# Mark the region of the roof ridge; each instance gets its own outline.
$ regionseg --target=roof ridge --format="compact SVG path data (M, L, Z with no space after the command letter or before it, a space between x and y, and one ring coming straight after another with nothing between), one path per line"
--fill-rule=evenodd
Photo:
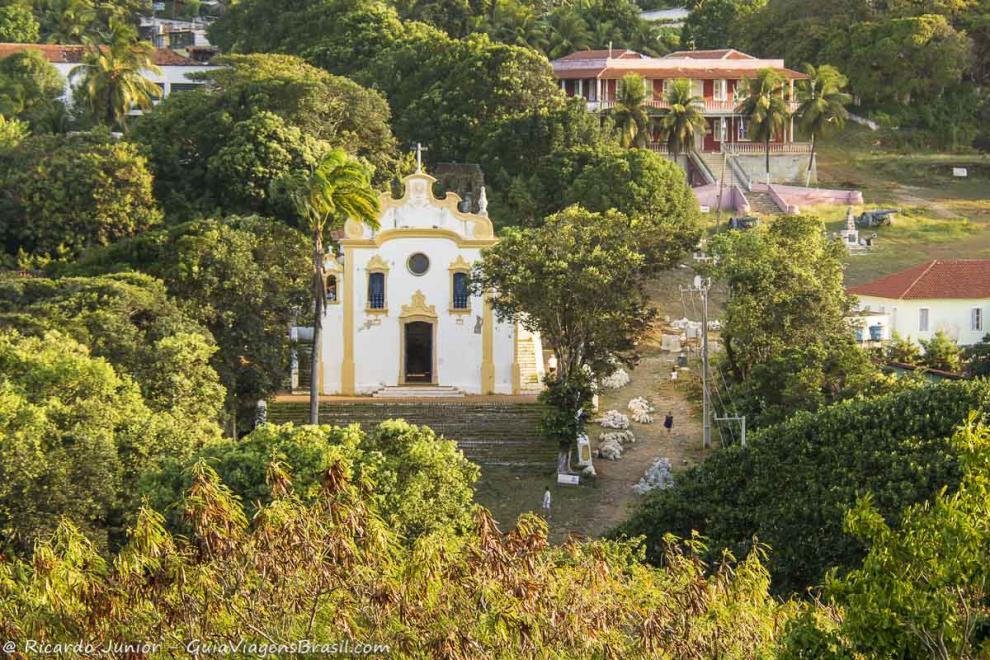
M907 294L916 286L921 279L927 275L939 260L933 258L923 271L901 294L897 299L904 299Z

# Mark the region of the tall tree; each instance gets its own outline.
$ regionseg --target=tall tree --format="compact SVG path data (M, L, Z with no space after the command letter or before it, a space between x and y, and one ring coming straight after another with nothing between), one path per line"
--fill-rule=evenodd
M628 230L628 218L614 210L595 214L575 205L547 218L539 228L506 230L499 243L488 249L472 275L475 292L491 296L493 309L500 319L512 319L537 332L553 347L558 363L557 372L547 379L547 389L543 396L549 405L542 432L551 440L557 441L560 449L558 471L568 472L570 448L584 426L577 413L590 402L593 381L613 371L615 358L631 358L637 339L648 327L653 314L643 288L646 258L639 250L635 233Z
M127 131L126 117L132 108L136 107L146 110L151 108L153 100L161 95L161 91L157 85L146 77L147 73L160 75L161 71L153 61L154 50L150 43L137 41L135 30L129 24L111 18L108 29L100 32L94 37L83 37L87 50L82 63L70 72L70 79L79 80L84 101L97 121L109 127L118 127Z
M765 143L765 160L766 182L770 183L770 141L777 135L781 135L784 130L786 121L789 116L785 94L784 79L780 73L770 68L758 70L756 77L743 79L742 85L744 98L735 110L744 116L749 123L751 139Z
M570 6L558 7L545 18L547 37L546 51L548 59L555 59L569 54L576 51L587 49L591 42L591 35L586 21Z
M831 128L842 129L848 114L846 107L852 100L851 95L843 91L847 85L847 79L837 68L826 64L816 67L807 63L804 68L809 77L799 82L798 91L799 105L795 113L803 130L811 137L811 150L806 177L806 186L810 184L810 180L815 160L817 138L824 136Z
M321 355L321 336L325 295L324 260L326 256L324 245L331 229L340 227L345 221L350 220L365 224L374 229L378 228L379 199L370 182L370 175L366 167L340 148L329 151L311 171L297 171L276 182L275 188L280 188L292 201L312 238L312 254L314 311L310 401L310 423L316 425L319 419L319 379Z
M696 135L704 133L706 125L704 115L704 98L693 94L692 82L687 79L676 79L665 92L664 98L668 108L660 119L660 129L665 138L668 149L675 159L683 152L693 150Z
M647 110L647 105L651 95L646 83L642 77L636 74L627 74L619 82L617 87L615 104L610 113L614 121L619 134L619 141L622 146L627 147L634 146L642 148L646 147L650 140L651 118Z

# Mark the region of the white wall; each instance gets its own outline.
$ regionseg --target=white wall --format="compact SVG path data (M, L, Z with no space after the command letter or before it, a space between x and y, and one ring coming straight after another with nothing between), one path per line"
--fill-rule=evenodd
M929 340L937 330L942 330L961 345L969 345L979 342L990 330L987 316L990 311L990 299L966 299L898 300L859 295L860 308L886 312L889 316L891 327L903 337L910 337L916 341L920 339ZM982 329L972 329L972 311L975 307L981 309L983 318ZM922 308L928 308L928 331L919 330L920 312Z
M145 71L144 76L155 83L160 83L164 85L164 93L167 98L171 93L171 85L175 83L191 83L202 84L202 81L193 80L188 77L192 74L215 70L221 67L205 65L188 66L161 66L161 75ZM65 63L57 62L52 64L65 79L65 88L63 100L71 102L73 85L70 79L70 73L81 65L77 63Z
M399 203L384 197L379 231L352 226L341 243L351 260L338 275L339 303L327 305L324 323L323 393L332 394L343 391L341 377L345 329L344 320L347 289L353 291L355 393L367 395L387 386L400 385L402 378L403 306L412 305L414 294L421 292L437 316L434 343L435 383L478 395L483 392L482 372L485 306L481 296L471 296L468 313L452 312L452 265L474 264L480 257L482 247L493 242L489 219L457 212L454 199L436 200L430 191L433 179L422 174L406 177L407 196ZM500 322L492 315L492 356L495 393L512 393L515 352L515 325ZM368 272L381 267L381 262L386 263L385 312L368 311ZM430 260L428 271L417 276L408 269L408 258L415 253L424 253ZM344 280L351 272L354 281L348 286ZM414 230L405 236L403 230ZM375 268L368 269L373 259Z

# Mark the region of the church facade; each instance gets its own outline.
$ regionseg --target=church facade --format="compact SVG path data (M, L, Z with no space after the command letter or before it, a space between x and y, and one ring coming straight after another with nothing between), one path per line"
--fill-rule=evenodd
M538 389L543 373L540 339L512 322L498 322L485 296L475 295L469 289L469 275L482 250L496 242L482 191L479 214L461 212L457 194L438 199L433 193L434 178L419 171L404 180L404 195L398 199L383 193L377 231L350 219L345 225L339 258L327 260L326 302L321 345L322 367L318 376L321 393L329 395L380 395L415 391L427 396L432 390L458 394L518 394Z

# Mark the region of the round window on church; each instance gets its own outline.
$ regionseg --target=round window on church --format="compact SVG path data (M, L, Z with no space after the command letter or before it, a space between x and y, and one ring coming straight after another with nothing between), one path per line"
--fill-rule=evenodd
M429 268L430 262L428 257L422 253L415 253L409 257L407 264L409 271L415 275L420 276L426 273Z

